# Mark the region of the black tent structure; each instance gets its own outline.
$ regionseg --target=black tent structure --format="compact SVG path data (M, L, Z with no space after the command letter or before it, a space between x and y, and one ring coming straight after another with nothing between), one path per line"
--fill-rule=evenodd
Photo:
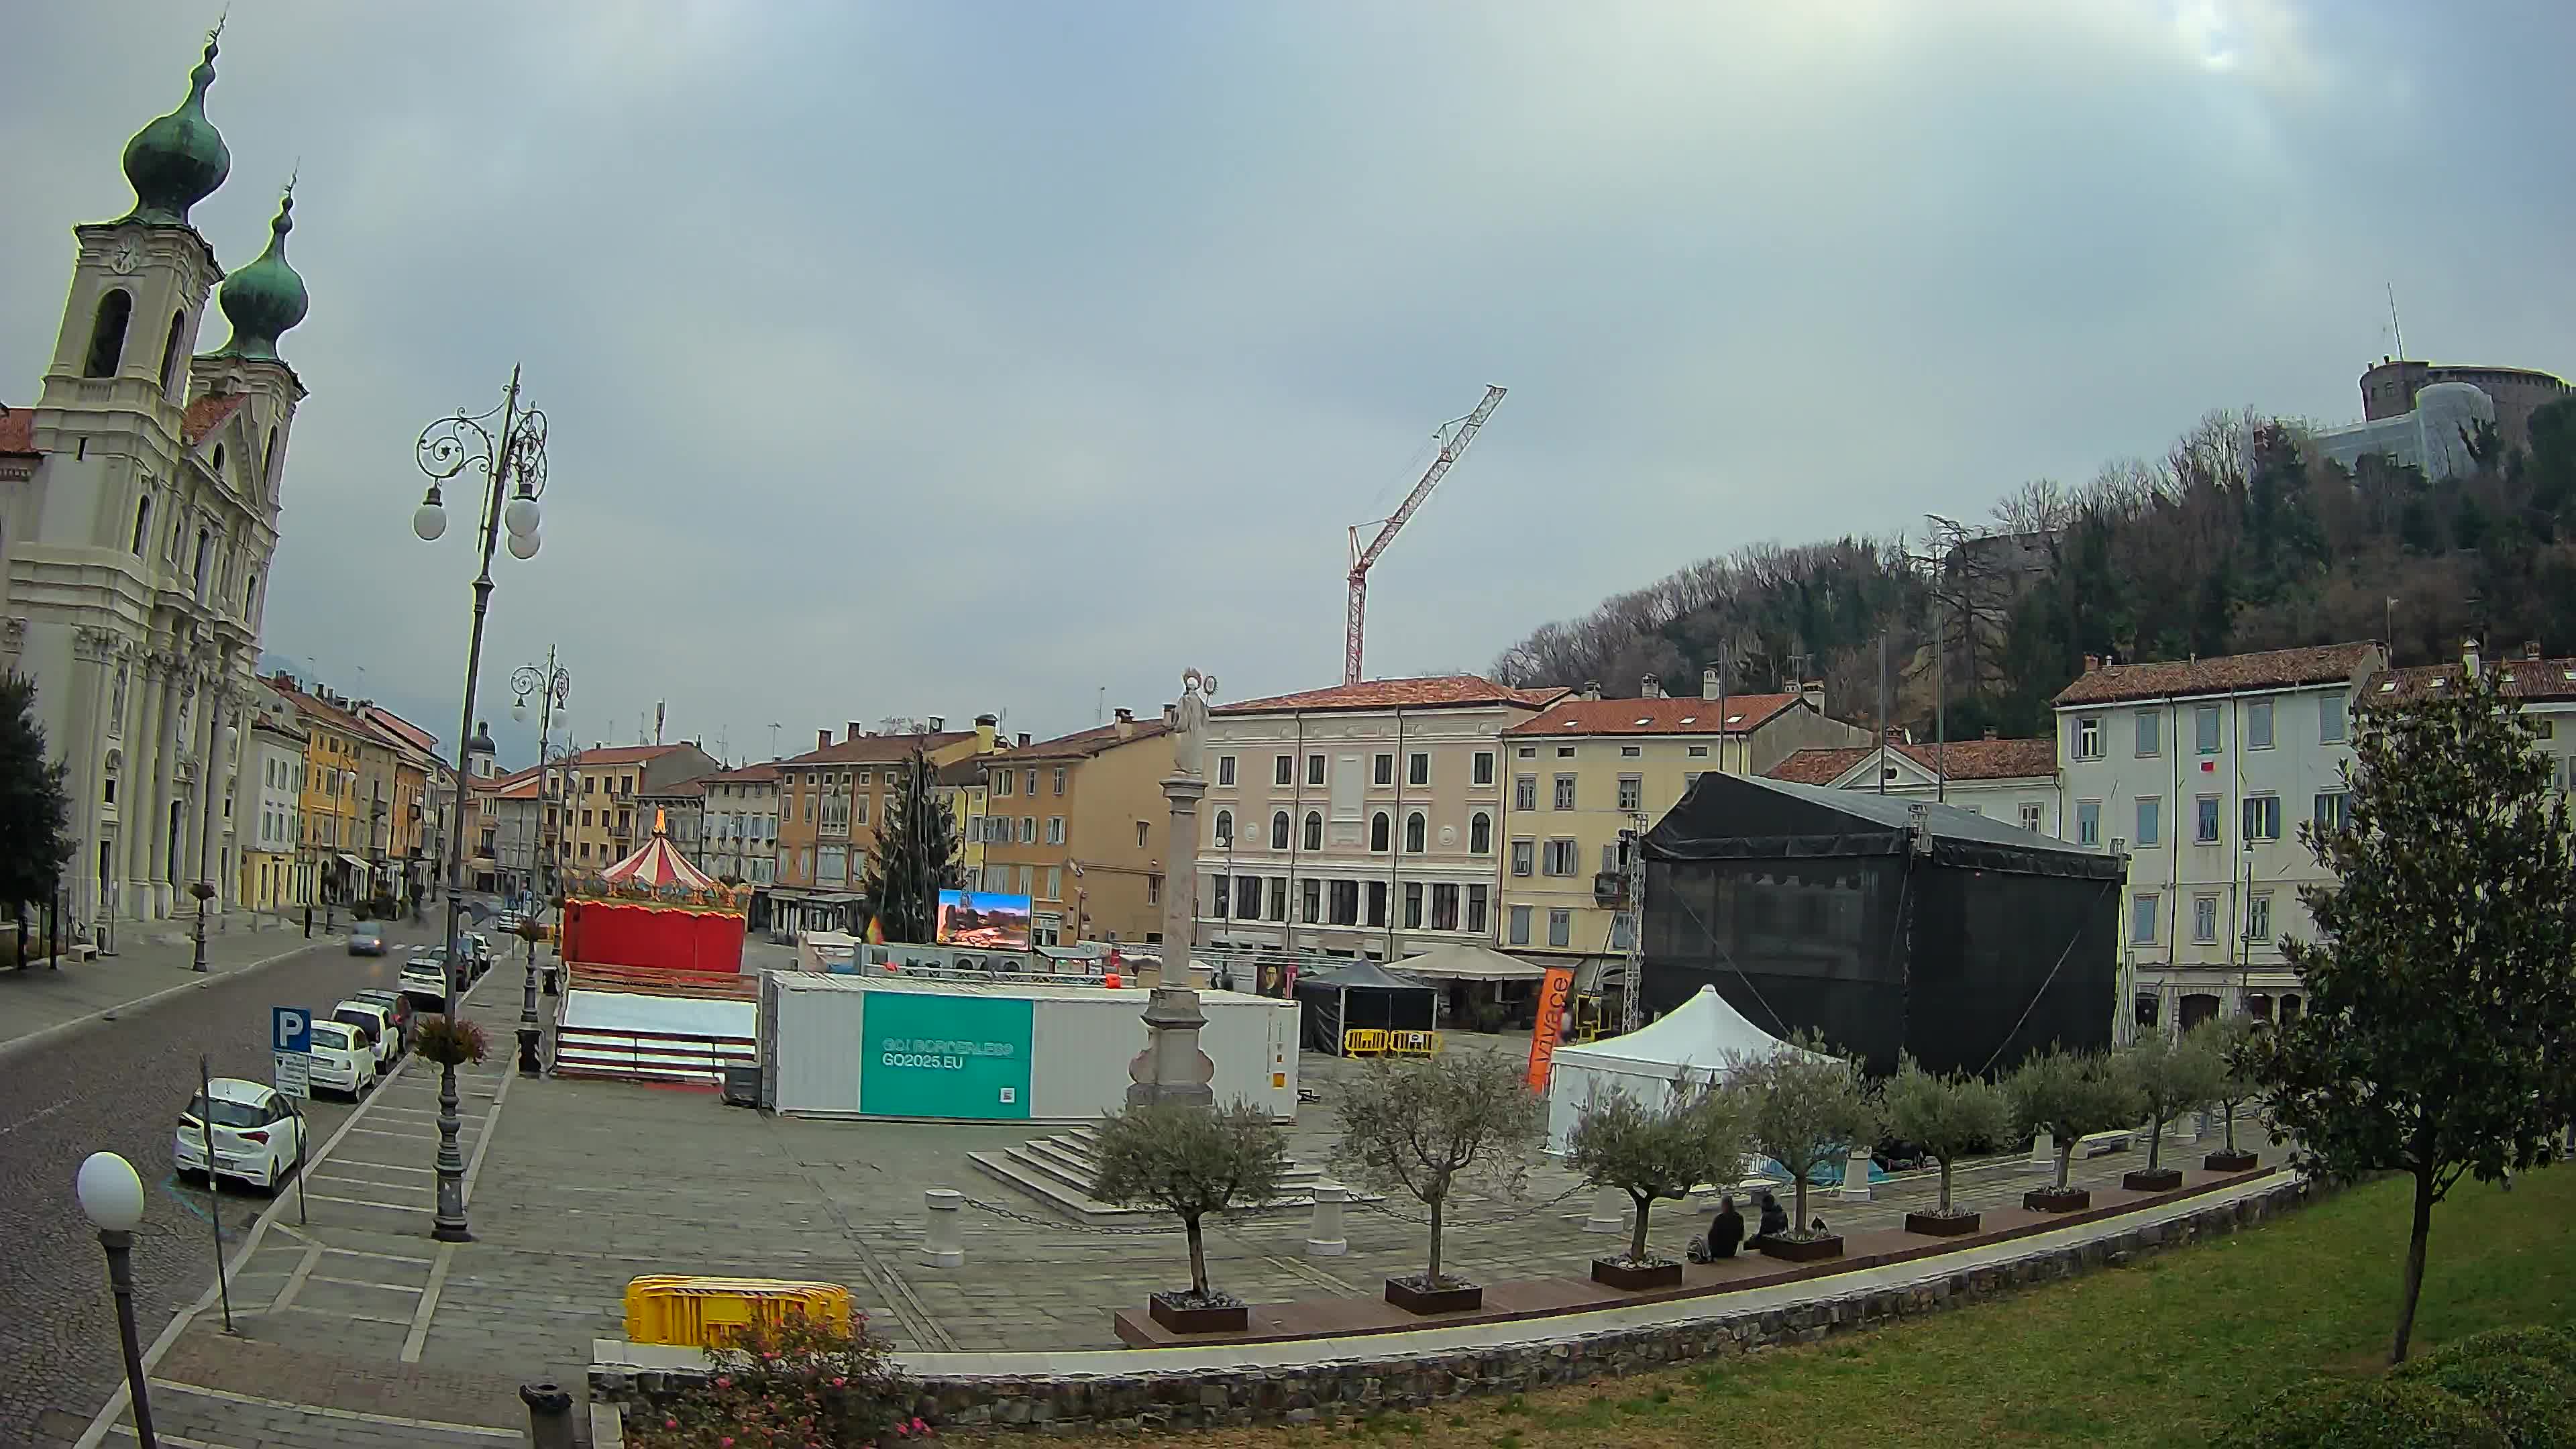
M1779 1036L1812 1030L1880 1075L1894 1071L1901 1050L1935 1071L2002 1072L2051 1042L2085 1050L2111 1044L2117 991L2118 915L2125 861L1951 806L1869 792L1708 773L1646 834L1642 1001L1651 1012L1669 1011L1710 985L1751 1022Z
M1358 960L1347 966L1299 977L1294 988L1301 1007L1301 1031L1306 1048L1341 1056L1346 1032L1355 1029L1432 1030L1439 989L1418 979L1392 972L1371 961Z

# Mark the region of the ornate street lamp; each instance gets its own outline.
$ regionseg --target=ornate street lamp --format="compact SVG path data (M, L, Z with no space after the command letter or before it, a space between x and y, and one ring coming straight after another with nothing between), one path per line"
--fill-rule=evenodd
M489 597L493 591L492 558L506 521L511 556L525 560L539 552L539 501L546 484L547 417L541 410L520 407L520 370L515 366L500 407L475 416L460 411L425 428L415 445L418 465L432 481L413 517L413 531L425 543L443 536L446 520L440 484L478 468L487 480L478 518L481 567L472 585L473 609L462 705L454 819L461 822L468 812L473 753L490 745L475 738L475 702ZM464 1162L459 1146L458 1096L455 1064L442 1065L433 1238L450 1242L471 1241L463 1195ZM445 1015L453 1022L457 1009L463 898L463 830L448 832Z
M112 1152L100 1151L87 1158L76 1173L75 1192L83 1212L95 1229L106 1255L119 1329L135 1432L142 1449L154 1449L157 1443L148 1406L147 1382L134 1315L131 1252L132 1239L144 1216L145 1198L139 1176L127 1160Z

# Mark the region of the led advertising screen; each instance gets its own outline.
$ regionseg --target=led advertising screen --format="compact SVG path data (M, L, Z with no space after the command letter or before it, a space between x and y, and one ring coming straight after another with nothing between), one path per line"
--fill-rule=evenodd
M1030 896L943 889L938 898L935 944L975 949L1024 951L1029 948L1032 902Z

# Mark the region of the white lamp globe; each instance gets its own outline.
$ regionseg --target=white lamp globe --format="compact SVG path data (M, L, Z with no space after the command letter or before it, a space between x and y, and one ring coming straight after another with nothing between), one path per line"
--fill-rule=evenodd
M525 698L521 697L515 701L512 707L512 718L516 721L524 722L527 712Z
M132 1165L114 1152L102 1151L90 1155L76 1172L76 1194L86 1218L101 1231L130 1232L140 1225L144 1212L144 1189Z
M504 510L504 525L512 536L532 535L539 529L541 518L538 501L532 496L523 493L509 501Z
M541 539L535 531L524 533L512 533L508 541L508 550L513 557L522 560L532 559L539 551Z
M424 501L415 511L412 524L416 537L425 542L433 542L442 537L446 524L443 508L435 501Z

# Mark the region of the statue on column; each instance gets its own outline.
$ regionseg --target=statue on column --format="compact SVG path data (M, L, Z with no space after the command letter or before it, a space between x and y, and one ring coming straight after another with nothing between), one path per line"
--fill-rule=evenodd
M1218 689L1216 677L1191 668L1184 671L1182 696L1176 706L1173 739L1175 770L1178 775L1197 777L1204 774L1202 757L1206 722L1209 714L1208 702Z

